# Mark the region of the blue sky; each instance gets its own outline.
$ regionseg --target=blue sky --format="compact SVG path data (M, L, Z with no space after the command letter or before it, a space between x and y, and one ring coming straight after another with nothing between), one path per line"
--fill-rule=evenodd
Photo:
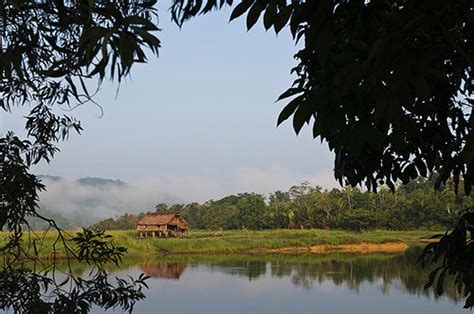
M160 26L163 30L157 34L163 45L158 58L151 56L148 64L137 66L129 79L120 86L119 95L115 97L116 86L106 83L96 99L104 109L104 115L99 119L99 109L90 103L70 113L81 120L85 131L81 136L72 136L69 141L61 145L61 151L52 163L38 166L35 172L72 178L88 176L97 176L156 186L156 190L180 196L189 201L220 197L225 194L252 191L264 193L279 189L285 189L305 179L328 188L336 185L332 173L332 156L325 145L311 138L310 127L297 137L292 130L290 122L276 129L276 119L285 102L275 103L276 97L292 84L291 68L296 64L293 55L297 50L287 29L277 36L272 32L265 32L260 22L253 31L246 32L244 18L228 24L229 9L189 21L181 30L171 22L167 7L160 11ZM22 111L17 110L12 114L0 113L1 133L9 129L20 130L23 124Z

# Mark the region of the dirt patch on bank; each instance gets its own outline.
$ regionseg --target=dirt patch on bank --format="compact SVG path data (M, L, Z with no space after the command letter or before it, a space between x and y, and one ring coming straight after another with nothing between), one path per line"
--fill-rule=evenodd
M378 243L370 243L362 242L364 243L352 244L330 245L316 245L309 247L291 247L268 249L270 248L265 248L246 250L242 250L241 253L267 254L268 253L286 253L290 254L307 253L321 254L326 253L333 253L337 252L344 253L384 253L401 253L410 247L406 243L400 242Z
M395 253L404 252L408 247L407 243L399 242L393 242L389 243L379 243L381 244L373 243L344 244L340 245L316 245L311 247L310 250L311 253L325 253L332 252L355 253Z

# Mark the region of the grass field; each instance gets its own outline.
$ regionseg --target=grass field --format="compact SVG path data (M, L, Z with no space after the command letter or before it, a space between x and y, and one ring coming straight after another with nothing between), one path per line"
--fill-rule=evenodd
M173 254L198 253L257 253L288 248L303 251L317 245L335 246L349 244L371 243L376 244L403 242L410 246L419 246L428 238L438 232L430 231L388 231L380 230L365 232L356 232L333 230L315 230L276 230L254 231L241 230L221 231L210 231L200 230L190 231L188 235L180 238L139 238L136 230L124 231L109 231L113 238L114 243L128 248L128 257L138 257ZM37 243L39 254L43 256L49 256L53 249L53 244L57 233L49 232L44 235L44 240ZM36 236L26 234L24 242L26 247ZM0 234L0 244L6 242L7 233ZM55 246L60 255L62 247L60 243ZM75 232L69 231L72 236Z

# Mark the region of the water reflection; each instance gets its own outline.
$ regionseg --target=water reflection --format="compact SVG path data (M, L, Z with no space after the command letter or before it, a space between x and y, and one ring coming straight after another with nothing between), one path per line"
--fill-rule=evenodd
M144 263L140 265L140 269L141 269L143 273L152 278L160 278L178 280L186 269L186 264L182 263L169 263L163 262L165 263Z
M154 278L174 279L179 280L186 269L196 272L220 273L248 279L249 282L261 280L278 279L289 280L294 287L310 291L324 283L330 283L337 287L343 285L355 293L360 293L362 287L367 284L376 288L384 295L388 295L391 289L401 290L411 295L437 299L433 291L424 289L428 272L415 263L421 251L413 249L401 255L350 255L344 254L334 255L269 255L265 256L245 255L203 256L196 255L161 258L157 261L151 261L141 262L139 268L146 274ZM464 301L452 283L448 281L445 293L448 298L456 303Z
M180 255L142 259L125 259L122 269L109 269L113 272L120 272L120 276L127 275L135 276L143 272L152 277L147 282L150 288L145 291L146 299L136 304L135 313L266 313L270 314L283 313L347 313L356 314L402 313L406 314L417 313L444 314L467 313L462 307L464 302L451 283L446 284L446 294L442 297L435 296L432 290L422 289L428 277L427 271L414 264L421 251L417 250L409 250L403 255L359 255L336 254L326 255L268 255L264 256L250 255ZM87 275L87 269L76 269ZM94 313L102 313L101 309L94 309Z

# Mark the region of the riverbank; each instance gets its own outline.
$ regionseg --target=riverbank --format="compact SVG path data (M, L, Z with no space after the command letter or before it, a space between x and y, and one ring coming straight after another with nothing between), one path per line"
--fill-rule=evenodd
M210 253L318 253L341 252L368 253L385 253L402 252L410 246L420 246L433 235L433 231L384 231L380 230L365 232L355 232L335 230L276 230L254 231L243 230L221 231L191 231L188 236L181 238L162 239L156 238L137 239L134 231L118 231L112 232L117 243L126 243L131 255L142 252L159 252L163 254Z
M176 254L218 254L241 253L328 253L332 252L375 253L386 253L403 252L409 247L420 246L426 243L430 236L440 232L432 231L393 231L377 230L365 232L357 232L334 230L269 230L259 231L241 230L219 231L204 231L198 230L190 231L188 235L178 238L140 238L135 230L125 231L109 231L115 244L128 247L128 257L137 257ZM38 250L40 255L45 256L51 255L56 234L52 232L47 232ZM3 232L1 242L5 242L7 234ZM57 245L58 254L61 255L61 246ZM25 236L25 245L29 242ZM74 231L68 233L73 236Z

